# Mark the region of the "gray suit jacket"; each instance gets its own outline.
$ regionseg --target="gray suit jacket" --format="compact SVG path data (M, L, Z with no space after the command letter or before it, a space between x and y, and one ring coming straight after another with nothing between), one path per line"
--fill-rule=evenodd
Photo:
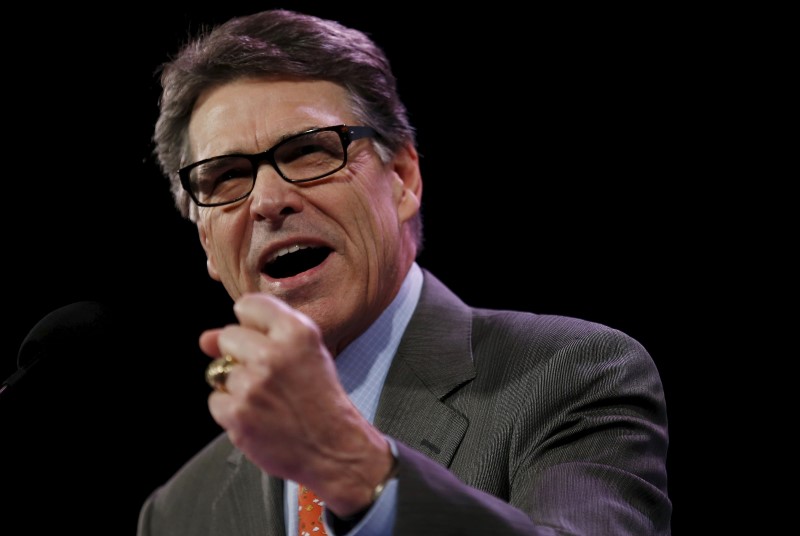
M537 535L554 534L655 536L670 534L671 504L667 492L666 458L668 441L665 399L658 371L648 352L629 336L603 325L567 317L471 308L463 302L426 270L420 302L403 337L382 392L374 424L399 443L399 487L395 535ZM283 481L261 473L222 434L191 460L145 502L139 519L139 536L285 536L283 517Z

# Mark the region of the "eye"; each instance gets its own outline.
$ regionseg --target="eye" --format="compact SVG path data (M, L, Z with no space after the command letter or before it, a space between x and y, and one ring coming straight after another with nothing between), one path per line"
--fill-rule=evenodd
M195 188L200 192L210 193L214 191L224 183L229 181L244 180L252 180L252 167L249 161L244 157L226 157L218 158L199 166L192 170L191 180Z
M240 159L240 161L234 162L230 162L227 166L222 168L215 172L215 175L210 178L215 185L231 180L244 179L250 180L252 177L252 167L248 161L244 159Z
M277 149L275 157L281 164L293 166L298 165L312 165L316 162L323 161L338 160L342 159L342 144L336 132L324 131L304 135L288 140Z

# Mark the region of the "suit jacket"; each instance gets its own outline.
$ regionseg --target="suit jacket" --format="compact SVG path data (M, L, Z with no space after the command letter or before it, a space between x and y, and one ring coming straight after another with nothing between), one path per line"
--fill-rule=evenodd
M394 534L400 536L439 535L550 534L655 536L670 534L671 504L667 491L666 459L668 440L665 400L659 373L649 354L637 341L617 330L579 319L522 312L480 309L467 306L428 271L424 271L422 294L390 368L377 410L375 425L397 441L399 452L397 519ZM148 499L139 516L139 536L285 536L283 513L283 481L262 473L221 434Z

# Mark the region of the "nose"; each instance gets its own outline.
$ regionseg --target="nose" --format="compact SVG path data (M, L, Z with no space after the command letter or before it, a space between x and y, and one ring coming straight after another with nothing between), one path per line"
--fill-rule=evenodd
M249 209L251 217L257 221L264 220L279 222L287 216L301 211L303 206L303 199L298 187L281 178L272 166L263 162L258 171L253 189L249 197Z

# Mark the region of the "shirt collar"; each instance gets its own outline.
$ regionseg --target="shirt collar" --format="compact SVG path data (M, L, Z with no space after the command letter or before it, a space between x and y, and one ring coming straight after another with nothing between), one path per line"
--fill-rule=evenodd
M365 332L348 345L336 358L335 362L342 384L353 402L367 419L372 422L385 378L403 334L418 302L422 286L423 276L420 266L415 262L411 266L397 295L390 304Z

